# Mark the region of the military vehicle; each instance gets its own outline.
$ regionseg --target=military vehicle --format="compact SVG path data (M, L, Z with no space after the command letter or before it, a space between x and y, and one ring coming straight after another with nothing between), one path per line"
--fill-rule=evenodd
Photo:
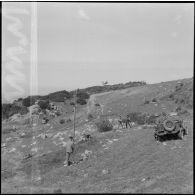
M183 139L184 136L187 135L187 130L184 126L183 120L177 117L175 117L170 115L165 117L160 118L156 124L154 134L155 140L160 141L166 136L173 135L171 136L176 136L180 139Z

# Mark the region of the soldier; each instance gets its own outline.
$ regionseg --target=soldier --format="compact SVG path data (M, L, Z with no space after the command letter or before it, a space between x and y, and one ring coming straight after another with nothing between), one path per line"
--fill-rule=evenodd
M122 126L123 129L122 118L120 114L118 122L118 129L120 125L121 126Z
M132 127L130 121L131 123L130 118L130 116L128 114L125 122L126 126L127 129L129 124L130 129Z
M70 156L74 151L74 140L72 136L69 136L69 139L67 143L66 144L66 158L64 166L70 166L71 162L70 161Z

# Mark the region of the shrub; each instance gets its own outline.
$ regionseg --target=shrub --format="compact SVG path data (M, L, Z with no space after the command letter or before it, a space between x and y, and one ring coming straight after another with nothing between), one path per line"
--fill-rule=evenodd
M180 106L179 105L176 109L176 111L178 114L179 115L185 114L189 112L188 111Z
M144 104L149 104L151 102L149 100L145 100Z
M113 129L113 126L109 120L105 119L98 119L100 120L95 123L99 132L104 132L109 131Z
M158 99L154 98L153 97L152 102L157 102L157 100Z
M60 121L60 124L64 124L65 122L65 120L64 119L60 119L59 123Z
M60 111L55 112L56 115L59 116L61 115Z
M67 123L73 121L70 119L71 118L67 119L66 123L67 121Z
M183 109L177 113L180 115L187 114L189 112L185 109Z
M25 106L19 106L12 104L3 104L2 107L2 118L5 119L6 119L12 116L12 115L20 113L21 114L25 114L29 111L28 110Z
M77 97L80 99L89 99L89 97L90 97L88 93L80 91L77 92Z
M128 115L130 118L131 122L136 122L136 123L141 125L146 123L147 117L147 115L140 112L131 112L133 113L129 113Z
M172 93L171 95L170 93L169 98L173 100L174 99L174 95Z
M77 98L77 103L81 105L83 105L87 104L87 101L85 99L79 98L78 100Z
M2 128L2 134L8 134L12 132L16 132L17 130L18 129L10 128Z
M155 124L156 122L156 118L158 118L154 115L150 115L146 120L146 123L149 124Z
M184 84L183 83L181 83L177 85L176 84L175 91L177 91L181 90Z
M91 119L92 121L94 117L93 116L90 112L87 117L90 122Z
M22 105L27 107L32 106L35 102L37 98L32 96L28 96L28 97L23 99L22 101Z
M22 106L19 112L22 116L23 115L27 113L28 113L28 111L27 107L23 106Z
M175 111L178 112L182 110L181 106L178 106Z
M69 99L73 96L67 91L65 90L61 91L60 91L52 93L48 95L49 99L50 100L56 102L64 102L64 98Z
M97 107L101 105L98 103L96 103L95 106L97 106Z
M38 104L42 110L49 109L50 105L49 104L49 100L44 100L46 101L41 100L43 101L39 101Z

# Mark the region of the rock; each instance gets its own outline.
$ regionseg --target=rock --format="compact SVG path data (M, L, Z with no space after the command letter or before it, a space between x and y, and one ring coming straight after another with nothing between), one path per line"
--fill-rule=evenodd
M107 169L103 169L102 171L102 175L103 173L104 175L109 173L109 170Z
M118 141L118 139L113 139L113 141Z
M6 147L6 144L4 143L3 142L2 147Z
M142 180L142 182L146 180L145 178L142 178L141 182Z
M135 122L131 122L131 125L134 126L135 126Z
M171 116L177 116L178 115L177 112L172 112L168 114Z
M9 153L17 151L16 150L16 148L11 148L9 151Z
M34 148L32 148L31 151L33 152L37 152L38 150L38 148L36 147Z

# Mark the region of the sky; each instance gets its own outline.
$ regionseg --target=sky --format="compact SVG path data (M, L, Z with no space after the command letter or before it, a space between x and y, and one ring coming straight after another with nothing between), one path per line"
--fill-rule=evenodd
M37 61L34 63L37 64L36 75L38 80L37 93L42 95L61 90L72 90L78 88L83 88L96 85L101 85L103 81L108 81L108 84L125 83L131 81L145 81L148 83L155 83L193 77L194 17L194 7L193 3L88 3L37 2L37 19L36 28L37 44ZM30 78L32 74L30 67L32 60L32 53L31 49L32 43L32 15L30 2L20 3L3 2L3 9L9 11L3 15L2 36L3 43L2 46L3 98L9 100L16 97L29 95L31 83ZM26 52L17 52L9 49L20 47ZM17 30L21 33L14 32L14 28L13 22L17 23ZM23 41L27 40L27 44L18 41L23 37ZM7 17L8 12L12 17Z

